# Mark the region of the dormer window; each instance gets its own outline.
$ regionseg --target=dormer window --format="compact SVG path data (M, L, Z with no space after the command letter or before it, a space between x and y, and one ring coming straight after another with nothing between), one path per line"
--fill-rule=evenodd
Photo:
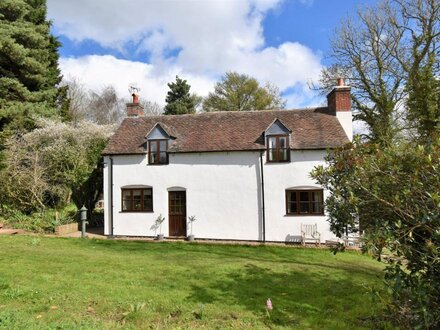
M168 164L169 161L168 156L168 150L170 142L173 138L169 135L165 129L163 124L157 123L146 136L147 140L148 156L148 164L155 165Z
M288 135L280 135L276 136L271 136L267 137L267 162L286 162L290 160L289 157L290 153L289 150Z
M160 139L162 140L149 140L148 143L149 147L148 148L148 154L149 164L168 164L168 140L164 139Z
M290 162L290 150L289 141L291 132L279 119L275 119L271 124L265 131L266 141L267 154L266 156L267 162Z

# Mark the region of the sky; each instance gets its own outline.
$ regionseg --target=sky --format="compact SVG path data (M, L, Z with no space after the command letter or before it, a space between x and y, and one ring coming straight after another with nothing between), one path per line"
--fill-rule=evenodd
M63 76L68 80L75 79L96 92L108 85L114 85L120 97L129 97L128 86L134 83L140 88L141 98L164 105L169 82L174 81L177 74L192 86L190 91L206 97L225 72L234 71L247 74L258 79L261 83L270 82L278 86L287 102L287 108L301 108L325 104L325 99L309 88L310 82L317 81L321 68L330 64L330 39L338 25L348 15L354 15L359 6L376 3L376 0L154 0L48 0L48 18L53 21L52 32L62 43L59 62Z

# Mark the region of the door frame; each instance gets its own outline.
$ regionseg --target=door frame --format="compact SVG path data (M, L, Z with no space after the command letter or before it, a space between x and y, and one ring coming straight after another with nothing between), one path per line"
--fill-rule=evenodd
M169 236L179 237L182 236L187 237L188 233L187 218L187 202L186 204L187 199L186 190L184 189L179 189L173 190L175 189L171 190L168 190L168 217L169 221L168 222L168 226ZM184 195L184 212L183 217L184 231L181 235L171 235L171 206L170 200L171 202L171 195L174 193L179 193Z

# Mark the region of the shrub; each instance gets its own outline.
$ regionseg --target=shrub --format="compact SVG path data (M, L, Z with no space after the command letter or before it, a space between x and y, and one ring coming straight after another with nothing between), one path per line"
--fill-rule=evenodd
M73 203L61 209L45 209L40 212L35 212L31 214L26 214L16 209L5 206L1 206L1 214L0 221L11 227L39 233L53 233L56 226L72 223L77 221L77 208Z
M431 144L424 146L411 142L402 142L385 148L374 144L363 144L357 141L333 152L327 156L328 167L317 167L311 175L332 194L326 199L326 205L332 230L339 236L361 229L366 248L379 259L384 249L389 250L393 256L385 272L385 278L392 292L393 300L390 308L396 321L405 328L438 328L440 324L440 250L440 138Z

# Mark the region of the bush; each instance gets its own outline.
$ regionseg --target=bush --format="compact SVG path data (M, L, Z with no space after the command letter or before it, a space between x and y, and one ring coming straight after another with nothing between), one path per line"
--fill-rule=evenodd
M385 147L373 144L364 144L357 141L331 153L327 158L328 167L317 167L311 175L332 194L325 201L332 230L339 236L360 229L363 233L366 248L380 260L384 248L393 254L390 263L385 270L385 278L392 293L393 301L390 307L395 321L405 328L421 328L432 329L440 327L440 241L440 138L431 144L424 146L408 141Z
M5 167L0 173L0 204L9 205L26 214L34 212L41 212L46 208L68 205L72 200L79 208L82 204L93 205L99 194L99 190L102 183L101 175L101 152L113 131L114 126L102 126L87 122L72 124L51 120L40 119L37 123L40 127L24 135L17 135L9 139L6 144L5 157Z
M2 206L0 212L0 221L13 228L40 233L53 233L56 226L72 223L77 221L77 207L73 204L71 204L61 209L46 209L40 212L35 212L31 214L26 214L18 210L6 206Z

